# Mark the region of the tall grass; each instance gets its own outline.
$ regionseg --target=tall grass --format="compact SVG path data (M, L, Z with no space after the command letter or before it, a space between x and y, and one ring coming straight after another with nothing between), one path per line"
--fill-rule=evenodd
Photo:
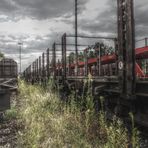
M74 95L70 95L67 104L59 99L59 94L52 91L51 85L48 86L48 89L44 90L42 87L29 85L22 81L19 85L20 92L19 96L20 104L19 113L20 123L24 125L24 129L18 133L19 140L18 147L21 148L82 148L127 148L130 144L128 132L121 121L114 116L113 122L108 123L104 110L100 111L99 115L95 114L93 100L90 93L88 93L85 100L86 102L86 109L84 110L81 105L82 104L81 100L78 104L75 100ZM137 142L137 135L133 135L135 136L134 142ZM136 143L136 147L138 147L138 143Z

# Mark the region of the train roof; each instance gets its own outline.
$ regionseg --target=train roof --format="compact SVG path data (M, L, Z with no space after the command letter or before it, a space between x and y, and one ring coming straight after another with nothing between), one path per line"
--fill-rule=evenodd
M14 59L10 58L1 58L0 61L1 62L5 61L6 63L6 61L11 62L17 63Z

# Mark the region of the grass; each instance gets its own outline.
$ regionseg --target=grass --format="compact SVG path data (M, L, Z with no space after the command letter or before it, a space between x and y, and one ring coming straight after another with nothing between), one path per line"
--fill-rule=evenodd
M6 111L4 117L5 120L9 120L16 119L18 114L16 108L12 107L14 108L10 108L12 109Z
M60 100L58 93L54 93L49 85L45 91L42 87L29 85L22 81L19 85L19 89L20 93L18 97L19 101L19 118L20 123L24 125L24 128L18 132L19 141L18 139L18 147L21 148L126 148L130 146L131 142L137 148L139 147L139 138L137 134L134 134L138 131L133 127L134 131L130 139L127 129L124 126L122 122L116 117L114 117L112 122L107 121L105 113L102 109L97 115L94 110L92 98L90 93L87 94L86 101L86 109L84 110L81 105L84 103L80 101L79 103L75 102L74 95L70 95L68 99L69 101L66 103Z
M5 111L4 116L4 120L16 120L18 116L17 107L17 100L15 99L17 99L16 95L13 95L13 97L11 97L11 108Z

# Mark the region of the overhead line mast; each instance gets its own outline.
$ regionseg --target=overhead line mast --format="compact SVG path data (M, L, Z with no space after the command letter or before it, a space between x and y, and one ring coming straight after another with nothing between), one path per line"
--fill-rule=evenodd
M76 61L76 75L78 75L78 50L77 46L78 42L78 0L75 0L75 45L76 59L75 57Z

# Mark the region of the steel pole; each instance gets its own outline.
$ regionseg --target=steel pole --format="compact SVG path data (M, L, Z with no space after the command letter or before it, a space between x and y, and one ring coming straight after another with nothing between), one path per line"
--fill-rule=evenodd
M78 40L77 35L78 37L78 24L77 11L78 11L77 8L78 2L79 1L75 0L75 50L76 58L75 56L76 64L76 75L78 75L78 47L77 49Z
M21 73L21 44L20 46L20 75Z
M19 50L20 54L20 57L19 55L20 61L20 75L21 73L21 58L22 48L20 47L24 44L22 42L18 42L18 44L20 48L19 47L20 52Z

